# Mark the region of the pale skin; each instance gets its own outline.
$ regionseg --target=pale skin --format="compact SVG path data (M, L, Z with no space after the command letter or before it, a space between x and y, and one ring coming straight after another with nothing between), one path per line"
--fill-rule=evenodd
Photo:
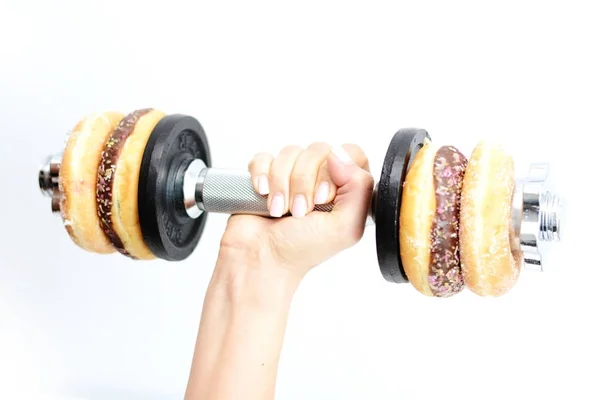
M287 146L276 156L264 153L256 155L248 165L255 188L261 194L268 195L268 205L272 217L279 217L290 211L294 217L274 218L240 215L231 217L221 241L218 258L205 298L185 399L190 400L266 400L274 399L278 366L288 318L289 308L294 295L303 278L311 269L358 242L363 235L374 183L365 154L358 146L349 144L333 149L325 143L314 143L306 148ZM330 213L312 211L315 204L331 203L335 205Z

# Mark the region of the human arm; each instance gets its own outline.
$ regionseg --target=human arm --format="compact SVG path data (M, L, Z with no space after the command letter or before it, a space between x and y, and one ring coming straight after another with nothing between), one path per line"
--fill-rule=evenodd
M300 277L287 272L281 273L278 268L266 260L242 250L222 249L206 294L187 393L186 400L199 399L236 399L259 400L274 398L276 375L287 322L289 309L294 293L300 282Z
M291 209L295 217L270 219L254 216L232 216L222 239L217 263L206 295L185 399L219 400L232 399L265 400L274 398L277 370L291 302L294 294L303 277L309 270L341 251L355 244L362 236L374 182L368 171L368 163L358 146L345 146L345 151L350 154L339 157L319 144L301 152L291 147L274 159L261 155L256 157L250 167L256 188L260 192L258 177L268 175L269 206L274 216L279 216ZM329 213L309 212L315 204L334 200L334 209ZM308 213L298 213L293 204L301 193L308 201ZM325 196L318 196L316 188L327 180L333 189ZM272 199L284 193L283 211L280 204Z

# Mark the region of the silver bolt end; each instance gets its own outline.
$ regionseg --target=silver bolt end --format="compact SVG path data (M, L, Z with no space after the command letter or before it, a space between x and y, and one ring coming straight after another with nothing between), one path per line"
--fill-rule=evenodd
M557 195L550 192L545 192L541 194L540 203L540 215L539 238L541 241L554 242L560 241L560 215L561 203L560 199Z
M42 165L39 170L38 179L38 184L42 194L48 197L52 197L53 193L53 182L51 170L52 156L49 156Z
M47 157L45 161L39 169L38 182L39 187L43 195L51 198L51 208L53 213L58 213L60 200L61 197L59 189L59 177L62 158L62 154L58 153Z
M543 271L543 249L540 242L560 242L560 222L561 202L560 197L553 193L553 188L550 184L549 164L531 164L528 175L524 178L517 180L513 196L512 213L513 232L511 246L513 250L522 252L524 259L524 265L527 270Z

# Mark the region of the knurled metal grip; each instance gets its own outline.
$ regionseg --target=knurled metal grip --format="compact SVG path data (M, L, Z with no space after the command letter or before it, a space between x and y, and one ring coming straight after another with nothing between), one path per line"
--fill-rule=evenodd
M196 182L190 181L190 183L184 182L184 186L195 184L194 196L196 205L199 211L229 214L248 214L264 216L269 216L268 197L257 192L252 183L249 171L227 169L205 168L199 174ZM333 203L315 205L314 211L328 212L333 209ZM188 213L192 218L198 213ZM187 203L192 203L188 199Z

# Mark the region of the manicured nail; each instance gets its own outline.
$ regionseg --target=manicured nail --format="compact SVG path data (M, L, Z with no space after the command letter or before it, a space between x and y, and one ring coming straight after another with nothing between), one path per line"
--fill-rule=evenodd
M353 160L343 148L343 147L339 146L332 149L332 152L342 163L347 164L353 164L354 162Z
M297 195L294 199L292 208L291 212L293 217L298 218L304 217L306 215L307 211L307 201L305 196L303 195Z
M270 214L273 217L280 217L283 215L284 203L284 198L282 194L278 193L273 196L273 197L271 201Z
M258 188L259 194L264 195L270 194L269 193L269 184L268 179L265 175L261 175L258 179Z
M329 193L329 183L325 181L325 182L320 183L318 187L317 188L314 199L315 204L324 204L327 200Z

